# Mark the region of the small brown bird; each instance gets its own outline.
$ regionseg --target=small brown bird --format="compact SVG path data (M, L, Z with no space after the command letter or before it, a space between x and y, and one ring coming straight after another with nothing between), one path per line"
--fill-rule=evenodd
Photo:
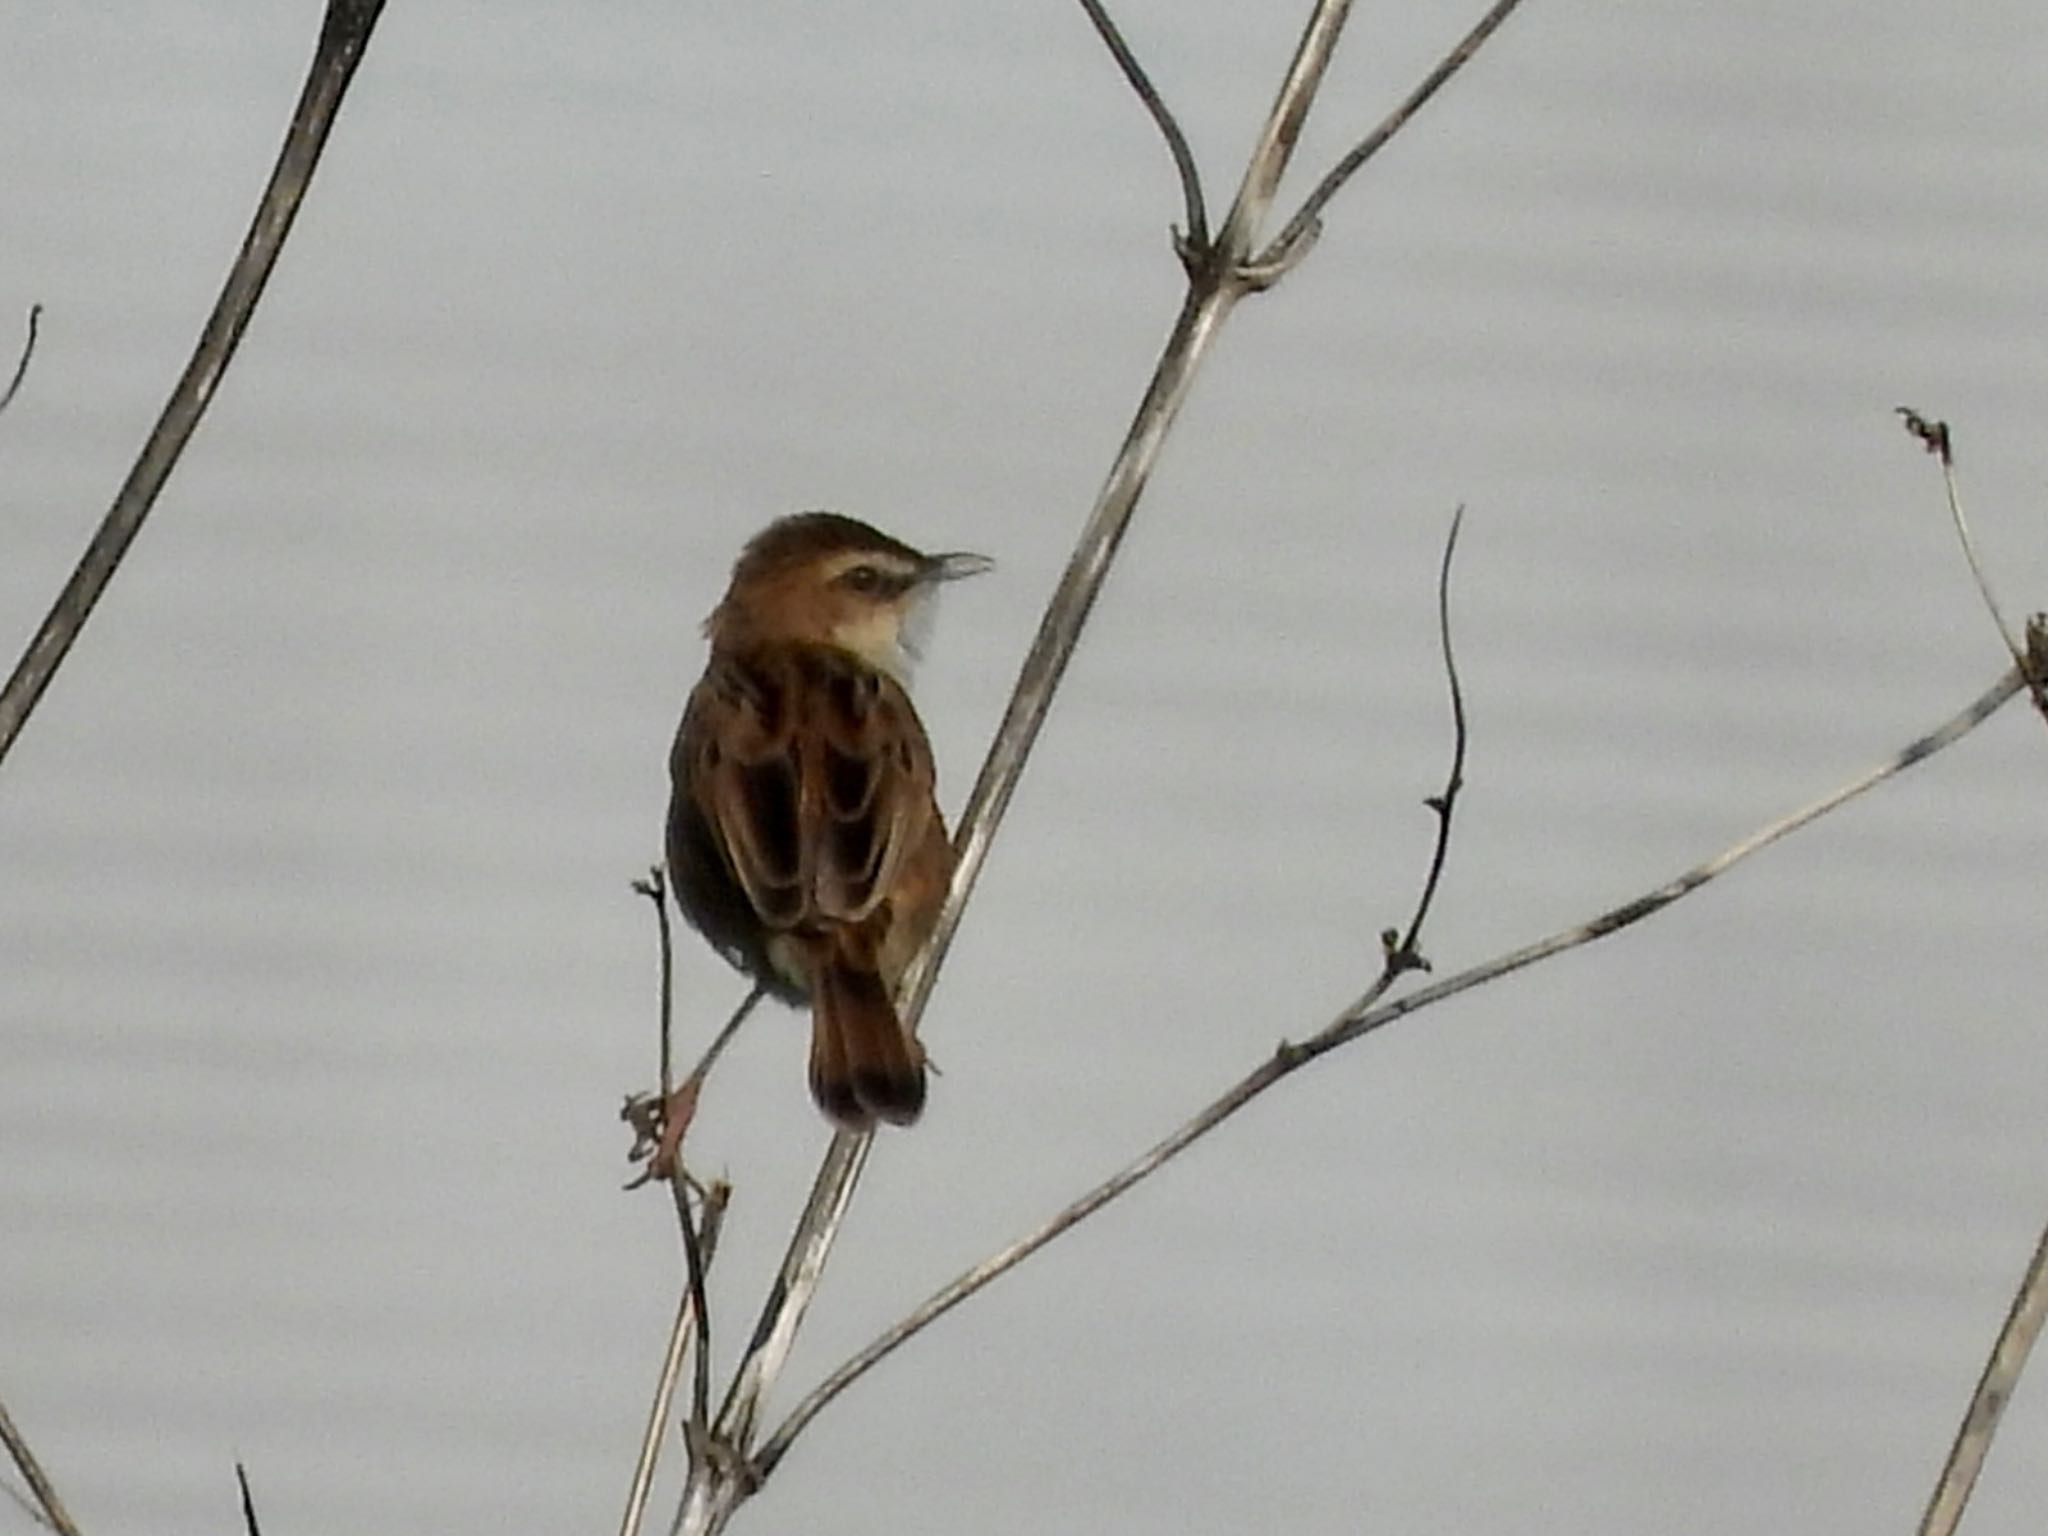
M854 518L814 511L774 521L743 549L724 597L705 624L710 660L687 705L672 749L667 853L672 887L685 918L732 964L784 1001L812 1006L809 1086L823 1113L844 1128L913 1122L925 1103L925 1055L894 1009L894 989L933 928L950 882L955 857L935 799L933 750L906 691L920 612L939 583L988 570L992 562L974 553L925 554Z

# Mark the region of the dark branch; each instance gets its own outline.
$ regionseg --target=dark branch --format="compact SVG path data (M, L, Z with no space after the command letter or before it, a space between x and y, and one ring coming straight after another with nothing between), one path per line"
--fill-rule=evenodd
M0 391L0 413L4 413L14 400L24 381L38 341L40 320L43 310L41 303L33 303L28 311L25 340L9 382L4 391Z
M1193 152L1179 124L1099 0L1079 0L1086 14L1165 140L1181 184L1186 220L1184 232L1177 232L1184 262L1206 253L1211 242L1205 200Z
M251 1488L244 1464L238 1461L234 1465L240 1493L240 1501L246 1536L261 1536L260 1528Z
M1307 198L1300 209L1258 259L1257 265L1265 266L1281 260L1311 235L1323 212L1352 176L1409 122L1451 78L1457 74L1515 10L1522 0L1499 0L1417 86L1402 103L1336 164Z
M1437 816L1438 828L1430 864L1409 928L1386 945L1385 966L1378 988L1382 994L1403 971L1431 969L1419 949L1420 933L1435 898L1446 862L1455 807L1464 785L1464 769L1469 741L1469 725L1453 645L1449 600L1452 565L1465 511L1461 505L1454 514L1441 559L1437 592L1440 647L1447 678L1453 720L1454 738L1452 760L1443 791L1424 802Z
M204 414L255 309L308 188L338 110L383 6L383 0L329 0L314 58L274 168L241 248L188 364L92 541L0 693L0 762L4 760L125 555Z

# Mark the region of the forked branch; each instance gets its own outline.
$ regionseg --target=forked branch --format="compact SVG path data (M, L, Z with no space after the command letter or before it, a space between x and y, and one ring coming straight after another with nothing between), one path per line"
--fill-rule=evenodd
M2044 1228L1970 1401L1918 1527L1920 1536L1951 1536L1960 1522L2008 1403L2048 1314L2048 1228ZM2038 713L2048 721L2048 619L2035 614L2018 640L1993 590L1962 507L1950 426L1910 408L1896 410L1907 429L1940 463L1948 509L1953 526L1981 598L2015 666L2025 678Z
M1173 423L1221 326L1239 299L1276 281L1307 251L1307 239L1294 240L1256 264L1257 241L1348 13L1348 0L1316 0L1222 229L1208 252L1182 253L1189 286L1161 357L1045 613L956 831L957 864L949 897L923 955L906 976L898 1008L906 1025L915 1028L992 842ZM768 1392L779 1377L822 1274L870 1147L866 1134L834 1136L713 1430L712 1439L733 1456L732 1469L693 1474L678 1521L679 1531L714 1532L753 1490L760 1466L749 1454ZM1437 71L1425 100L1479 44L1472 41L1460 57ZM1097 23L1106 43L1121 36ZM1125 68L1135 89L1145 74ZM1149 112L1159 98L1140 91ZM1111 47L1121 66L1130 51ZM1164 107L1154 118L1166 133Z
M1568 928L1387 1003L1375 1003L1385 990L1386 973L1320 1031L1299 1044L1284 1042L1270 1057L1154 1147L1057 1213L1040 1227L955 1278L827 1377L764 1442L755 1459L756 1477L765 1478L809 1422L840 1393L933 1322L1161 1168L1276 1083L1311 1062L1406 1015L1629 927L1688 895L1762 849L1818 819L1959 740L2022 689L2019 674L2011 670L1953 718L1899 750L1881 764L1649 892L1587 922Z
M1499 0L1439 62L1394 110L1335 164L1259 258L1260 264L1272 264L1314 238L1323 211L1357 172L1387 144L1471 59L1518 7L1522 0Z

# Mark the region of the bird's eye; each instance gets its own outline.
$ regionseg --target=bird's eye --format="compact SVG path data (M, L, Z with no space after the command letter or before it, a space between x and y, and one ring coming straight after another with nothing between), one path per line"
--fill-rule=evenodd
M851 567L839 579L850 590L865 595L874 595L882 590L886 582L886 574L876 566L862 564Z

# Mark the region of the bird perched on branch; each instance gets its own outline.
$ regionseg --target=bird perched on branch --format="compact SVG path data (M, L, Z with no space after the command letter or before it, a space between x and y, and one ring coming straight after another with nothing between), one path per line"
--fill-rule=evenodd
M896 1013L894 990L935 924L950 882L955 857L934 796L934 754L906 690L923 612L939 584L989 569L988 558L968 553L925 554L854 518L812 511L779 519L746 544L724 597L705 624L711 655L686 707L672 750L667 852L671 884L685 918L732 964L772 995L811 1008L810 1092L827 1117L846 1129L913 1122L927 1092L924 1050Z

